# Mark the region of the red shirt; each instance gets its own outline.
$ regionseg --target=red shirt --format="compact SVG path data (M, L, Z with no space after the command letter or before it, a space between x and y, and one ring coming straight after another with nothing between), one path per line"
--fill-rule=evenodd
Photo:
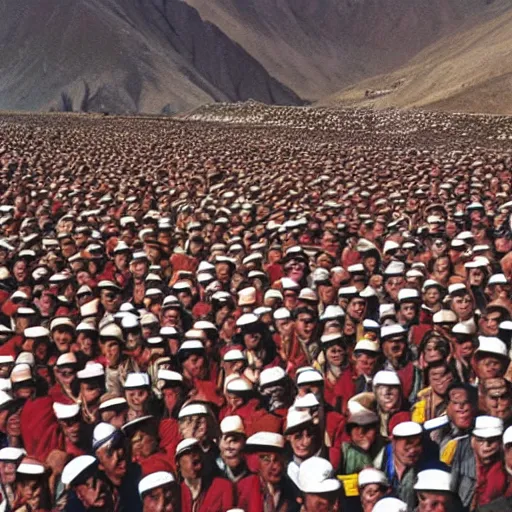
M225 512L235 506L235 492L234 487L229 480L222 478L214 478L206 489L202 489L199 496L196 501L196 506L192 498L191 492L185 482L181 483L181 512Z

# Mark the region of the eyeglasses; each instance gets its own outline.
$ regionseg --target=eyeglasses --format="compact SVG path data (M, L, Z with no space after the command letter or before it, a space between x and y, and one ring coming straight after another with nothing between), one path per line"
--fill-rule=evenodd
M259 460L263 463L267 465L273 464L276 463L281 463L282 461L282 456L279 454L270 455L270 454L259 455Z

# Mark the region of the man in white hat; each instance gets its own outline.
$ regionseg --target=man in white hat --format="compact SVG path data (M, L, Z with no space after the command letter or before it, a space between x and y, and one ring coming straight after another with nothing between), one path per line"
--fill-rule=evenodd
M361 504L362 512L372 512L377 501L387 495L389 491L389 483L385 474L385 473L373 467L368 467L359 472L357 479L357 486Z
M181 490L172 473L163 471L159 471L150 474L143 478L139 483L138 487L142 502L142 512L181 512Z
M204 465L203 451L198 441L193 438L187 438L178 444L175 457L177 470L180 476L181 484L181 512L223 512L233 507L235 503L235 488L229 480L218 476Z
M330 462L322 458L314 456L303 462L300 467L298 475L298 486L301 492L300 502L302 503L301 512L335 512L339 510L341 495L341 484L335 477L334 470Z
M245 460L244 451L246 439L244 426L242 420L239 416L227 416L220 422L221 437L219 441L220 456L216 460L218 466L224 477L235 483L250 474Z
M451 473L438 469L428 469L419 472L417 476L417 480L414 486L418 500L417 512L460 512L460 506L456 493L453 491Z
M294 511L298 510L297 497L297 490L286 474L285 467L285 440L283 436L275 433L261 431L248 438L246 445L246 452L257 455L257 473L240 480L237 485L238 506L247 512L273 511L277 512Z
M1 502L7 504L6 509L7 511L14 501L14 491L13 487L16 479L16 470L22 459L25 453L25 451L19 448L7 447L0 449L0 484Z
M478 416L475 420L475 424L470 436L460 440L457 445L452 462L452 488L458 493L463 506L472 510L479 506L485 505L504 494L508 486L508 479L503 467L501 456L501 449L503 429L503 423L501 419L489 416Z

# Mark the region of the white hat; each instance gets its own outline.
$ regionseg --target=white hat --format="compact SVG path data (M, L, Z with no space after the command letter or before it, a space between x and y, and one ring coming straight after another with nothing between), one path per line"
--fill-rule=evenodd
M437 281L432 279L428 279L423 283L422 290L424 292L430 288L435 287L439 288L443 288L441 284Z
M377 502L374 507L372 512L407 512L408 510L407 504L401 500L397 498L391 497L384 497Z
M291 433L300 427L309 424L313 424L313 418L308 410L298 410L294 408L290 408L287 413L286 422L286 428L283 434L287 435Z
M464 323L457 323L452 329L452 334L459 334L471 336L475 333L475 328L471 326Z
M389 317L394 317L396 314L395 304L380 304L379 307L379 319L381 322L384 318Z
M280 367L276 366L270 368L264 369L261 373L259 379L259 383L260 387L275 383L280 381L286 377L286 371Z
M17 467L17 473L27 475L35 476L44 474L46 470L44 465L36 463L22 463Z
M175 457L177 458L182 454L194 448L195 447L199 447L199 442L197 439L193 438L188 438L183 440L177 445L175 453Z
M239 306L254 305L256 301L256 289L253 287L248 287L243 289L238 292L238 302Z
M503 429L504 427L502 419L486 415L476 417L475 422L474 428L472 432L473 436L484 438L488 438L501 437L503 433Z
M488 285L507 284L508 282L506 276L502 273L497 273L499 274L495 274L491 275L488 281Z
M385 339L397 337L402 337L406 336L407 332L400 324L393 324L389 325L385 325L381 327L380 336L381 341L384 341Z
M11 355L1 355L0 358L0 365L5 365L14 363L14 357Z
M24 333L25 338L31 338L29 339L47 337L51 336L49 330L41 326L37 326L33 327L29 327L25 329L24 328Z
M148 373L143 372L134 372L128 374L126 380L124 384L124 389L146 387L150 385L150 381Z
M280 290L274 289L270 289L266 291L264 296L264 300L269 299L278 299L283 300L283 296Z
M61 355L59 357L56 362L55 366L58 367L68 365L73 365L77 364L77 360L75 355L73 352L69 352Z
M62 472L61 480L64 485L72 485L77 478L87 470L93 466L95 466L98 462L96 458L90 455L82 455L72 459L71 461L67 463Z
M204 352L204 347L203 343L199 340L188 340L183 342L180 346L178 350L178 352L186 351L187 350L203 350Z
M225 353L223 357L223 361L228 362L239 361L246 360L246 356L244 354L240 349L236 349L232 348Z
M357 296L358 294L358 289L354 286L348 286L346 287L341 287L338 292L338 297L350 297Z
M178 415L178 419L182 419L186 417L198 415L208 415L208 411L205 405L196 403L187 405L181 408Z
M337 341L343 342L343 334L340 332L335 332L333 333L325 334L320 337L321 344L328 344Z
M252 387L246 379L240 378L234 378L227 383L226 388L227 393L247 393L252 391Z
M242 327L256 323L259 321L258 317L252 313L248 313L241 315L236 322L237 327Z
M373 386L374 388L380 385L395 386L402 386L398 375L395 371L387 370L381 370L374 375L373 382Z
M396 276L403 275L405 272L405 265L403 262L397 261L391 261L388 265L384 271L385 276Z
M445 309L442 309L434 314L432 318L434 324L453 323L457 323L458 319L456 314L453 311Z
M451 486L452 480L450 473L439 469L429 469L418 472L417 480L414 486L414 490L419 491L452 492Z
M139 495L141 496L148 491L175 482L175 478L170 472L164 471L157 471L146 476L140 480L138 487Z
M315 291L310 288L306 287L301 289L298 298L301 300L310 301L314 302L318 301L318 296Z
M281 285L283 290L298 290L300 289L300 285L298 283L291 279L286 277L281 278Z
M392 433L393 437L401 437L399 438L407 437L411 437L421 435L423 431L422 425L418 423L411 421L403 421L405 422L398 423L393 429Z
M220 425L220 429L222 434L234 433L245 434L245 430L242 419L236 415L227 416L221 421Z
M23 449L12 447L5 447L0 450L0 461L9 462L16 462L20 460L27 452Z
M12 383L17 383L35 380L33 379L32 370L28 364L22 363L14 366L11 372L10 377Z
M361 407L361 410L357 410L351 411L347 420L347 424L354 424L360 426L372 425L378 422L379 418L376 413L370 410Z
M95 316L98 314L99 306L100 302L99 299L95 299L83 304L80 308L80 314L82 318L90 317L91 316Z
M101 328L100 333L99 331L100 338L107 339L111 339L109 338L116 339L121 342L124 340L122 331L120 327L114 323L108 323L105 327Z
M80 406L77 404L65 404L54 402L53 405L53 409L56 417L60 420L68 419L76 417L80 411Z
M216 326L211 322L203 320L199 320L194 323L193 327L194 329L203 330L213 330L217 331L218 330Z
M511 443L512 443L512 425L505 430L505 431L503 435L503 446L505 446ZM1 450L0 453L1 455Z
M448 291L449 295L453 295L456 293L462 292L466 292L468 291L466 285L462 283L456 283L448 286Z
M381 325L376 321L371 319L364 319L363 322L363 329L368 330L380 332Z
M358 351L362 351L369 352L378 353L380 352L380 348L378 342L374 341L364 338L361 339L361 340L357 342L354 348L354 353Z
M325 320L332 320L342 318L345 316L345 311L340 306L336 305L328 305L320 317L320 320L324 321Z
M138 328L140 326L140 322L137 316L133 314L127 313L123 313L123 317L121 321L121 327L125 330Z
M23 363L27 364L32 367L35 365L35 359L34 355L30 352L21 352L16 359L15 364L19 364Z
M428 420L423 423L423 427L426 432L431 432L439 429L446 426L450 423L450 421L447 415L443 415L430 419L432 420Z
M304 493L318 494L335 492L339 490L341 486L339 480L335 478L333 467L330 462L323 458L314 456L301 463L298 476L298 488Z
M398 294L398 298L399 302L403 302L414 301L418 300L420 297L419 293L416 289L408 288L404 288L400 290Z
M296 382L297 386L306 384L323 383L324 381L322 374L316 370L312 369L308 369L297 374Z
M271 432L261 431L254 434L247 439L246 446L256 451L260 451L273 450L277 449L279 450L283 450L285 445L285 441L284 437L280 434L275 433Z
M8 404L13 401L13 399L9 394L4 391L0 390L0 408L3 408L3 406Z
M252 312L260 318L263 316L263 315L272 313L272 308L264 306L261 306L257 308Z
M274 320L283 320L291 318L291 312L287 309L283 307L281 308L276 309L273 315Z
M146 326L159 323L159 321L157 317L152 313L147 313L146 311L146 313L142 315L141 320L140 322L142 326Z
M508 352L505 343L496 337L488 336L478 336L479 345L475 352L482 352L495 354L504 357L508 357Z
M99 363L95 363L91 362L92 363L87 363L85 367L81 371L77 372L77 378L83 380L93 378L101 377L105 375L103 366Z
M120 431L110 424L103 422L99 422L96 426L93 431L92 447L94 452L100 447L112 439L117 435L120 434Z
M159 387L164 387L167 382L170 382L180 384L183 382L183 376L179 373L171 370L160 368L157 373L157 381Z
M126 398L122 397L114 397L107 400L106 400L99 405L99 410L102 411L108 410L112 408L114 408L120 405L127 404Z
M308 393L303 396L296 396L293 406L296 409L308 409L317 407L321 404L313 393Z
M370 484L376 484L388 487L389 486L389 482L384 472L372 467L361 470L358 476L358 487L362 488L363 487Z

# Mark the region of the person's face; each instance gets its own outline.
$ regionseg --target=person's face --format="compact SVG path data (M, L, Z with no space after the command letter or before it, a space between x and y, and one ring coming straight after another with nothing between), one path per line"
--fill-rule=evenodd
M85 381L80 383L80 391L84 402L89 405L97 403L101 395L101 390L96 384Z
M511 416L512 410L512 394L505 388L501 390L490 390L484 395L485 408L491 416L497 417L506 420Z
M203 247L203 243L198 241L191 241L189 245L189 249L190 253L192 256L196 256L202 251Z
M303 279L306 265L303 261L295 260L291 260L285 264L284 270L287 277L298 283Z
M117 340L107 340L103 342L99 343L101 354L107 359L109 366L115 366L119 361L121 353L119 343Z
M217 280L223 284L226 284L230 282L231 278L231 268L229 264L225 263L218 263L215 268L216 276Z
M453 377L452 373L448 371L445 367L440 367L438 368L434 368L429 371L429 379L430 385L435 393L440 396L444 397L446 393L448 388L453 381Z
M115 292L111 290L102 290L100 299L101 303L104 307L105 311L109 313L115 313L118 308L120 300L120 295Z
M392 441L393 447L393 453L396 459L402 464L407 467L411 467L417 464L422 454L423 450L421 436L412 436L414 437L400 438L396 438Z
M202 459L200 451L197 449L190 452L183 454L180 458L178 464L181 476L185 479L195 480L201 477L203 466Z
M233 411L240 407L244 404L244 399L239 396L235 394L231 393L227 393L226 395L226 399L228 407Z
M16 479L16 473L17 463L8 461L0 461L0 478L1 482L5 485L14 483Z
M124 270L128 268L128 255L125 253L119 253L114 255L114 262L115 266L119 269Z
M370 425L362 426L359 425L352 427L350 435L352 442L361 449L365 451L369 451L375 441L377 437L377 425Z
M347 313L350 317L356 321L361 321L363 318L366 303L364 299L355 298L350 300L347 307Z
M179 388L175 387L169 387L162 390L162 394L165 406L168 412L172 412L178 401L179 397Z
M178 310L174 309L166 309L162 314L162 326L169 327L178 327L180 324L180 314Z
M401 289L405 287L406 283L405 279L400 276L395 277L391 277L386 280L384 286L385 290L390 297L394 302L398 302L398 294Z
M473 268L475 269L470 269L469 274L469 282L471 286L482 286L485 275L483 271L479 268Z
M452 300L452 309L461 321L468 320L472 316L473 312L473 302L469 294L465 294L463 295L454 297Z
M405 320L409 322L413 320L416 316L417 309L414 303L402 303L400 306L400 310L399 310L401 315L404 319Z
M328 363L333 366L338 368L344 365L346 361L347 356L347 352L345 347L339 345L335 345L328 348L325 353L326 357Z
M144 494L142 501L143 508L143 512L179 512L180 508L179 489L176 485L171 484L162 486L151 490Z
M23 260L18 260L15 264L13 268L13 274L16 280L16 281L21 282L25 281L28 275L27 265L25 261Z
M245 445L245 439L243 435L239 434L223 434L220 440L219 446L222 458L226 465L231 468L237 468L241 463L243 459L243 455L242 452Z
M363 264L365 268L366 268L368 272L372 272L376 269L377 265L377 258L373 256L369 256L364 259Z
M498 335L499 331L499 325L502 319L502 314L498 311L492 311L488 313L483 317L484 324L482 327L486 335L490 336L494 336Z
M318 440L314 428L309 427L293 433L287 436L287 438L293 451L294 455L300 459L306 459L314 455L314 454L318 449Z
M472 425L474 410L466 391L461 389L455 389L449 393L449 402L447 408L447 414L451 422L458 428L464 430L469 429Z
M462 341L456 341L455 346L455 354L458 359L463 359L469 361L473 355L475 348L474 344L472 340L464 340Z
M92 357L94 350L94 340L86 332L80 332L77 338L77 342L80 349L86 356Z
M115 446L111 443L107 443L96 450L96 456L99 462L99 469L103 471L108 478L116 487L120 485L127 471L127 453L124 445L122 444Z
M279 484L283 476L285 463L283 454L278 453L264 452L259 454L259 467L258 471L260 476L264 482L273 485Z
M334 493L308 494L310 493L304 495L304 508L305 512L335 512L339 510L339 493L333 492Z
M440 341L432 340L426 344L424 352L424 358L426 363L430 363L441 360L443 356L440 351L439 346Z
M52 337L55 344L57 348L60 353L64 353L69 352L71 344L73 340L73 336L69 331L65 330L55 329L52 333Z
M61 248L62 256L66 259L73 255L77 252L77 249L75 244L73 240L69 239L65 239L61 244Z
M59 424L64 435L72 444L78 444L80 437L80 419L78 415L76 417L63 420L59 420Z
M507 470L512 471L512 444L507 444L504 448L504 459ZM0 476L1 474L1 465L0 467Z
M452 496L448 493L439 493L427 492L421 491L423 492L418 492L418 512L448 512L453 509L453 500Z
M206 416L202 415L192 415L181 419L179 423L180 433L184 439L191 438L195 438L201 442L207 439L208 431L208 421Z
M430 287L432 288L427 289L423 295L424 301L427 306L431 308L435 305L439 303L441 299L441 294L438 288L434 287Z
M385 492L384 488L377 484L369 484L360 489L360 497L362 506L364 512L371 512L378 500L379 500L385 496Z
M84 506L86 510L109 510L113 505L111 496L106 481L95 475L91 475L85 482L75 486L75 491L78 497Z
M375 372L377 360L377 356L368 353L362 352L356 355L355 360L355 371L358 377L360 375L365 375L369 377L373 376Z
M476 367L476 373L480 379L485 379L501 377L504 373L506 369L506 366L502 360L496 357L489 355L489 356L477 358Z
M144 388L137 389L125 389L125 397L130 408L134 411L139 412L143 411L145 402L149 399L149 393L148 389Z
M333 286L321 285L317 287L317 289L318 295L321 302L325 305L334 304L335 300L335 290Z
M288 319L278 320L276 320L276 328L280 335L286 337L291 335L293 330L294 325L293 321L289 318Z
M128 407L118 410L108 410L101 413L101 420L112 425L117 429L121 429L121 428L127 421Z
M382 351L387 360L394 361L398 360L404 356L406 348L406 341L400 337L386 339L382 344Z
M188 291L185 291L178 293L178 298L180 302L185 309L190 309L192 305L193 298L192 294Z
M55 372L56 380L61 384L67 387L69 387L74 380L76 376L76 370L69 366L64 366L62 367L55 367Z
M151 455L156 452L157 446L157 442L155 438L148 433L141 430L137 430L131 439L131 448L132 458L135 460L141 460L145 459Z
M283 292L284 299L283 302L283 306L288 309L291 310L295 308L297 304L298 300L298 296L296 292L292 290L287 290Z
M496 457L500 452L501 437L485 438L481 438L473 435L471 438L471 446L477 458L482 464L487 465L494 461Z
M332 267L332 262L328 255L322 254L317 258L316 263L318 268L323 268L329 271Z
M381 410L385 412L390 412L395 410L399 407L400 397L400 388L396 386L391 386L381 385L376 388L375 392L377 401Z
M299 337L306 340L310 339L314 331L316 323L314 317L308 313L304 312L299 314L295 323L296 331Z
M323 235L321 241L321 246L322 250L326 252L332 256L336 257L339 251L340 247L339 242L334 234L327 231Z
M42 489L42 483L37 480L26 480L17 482L17 493L23 503L27 504L31 510L38 510L40 505Z
M186 372L193 378L199 378L204 373L205 367L205 359L203 355L191 354L183 363L183 367Z

